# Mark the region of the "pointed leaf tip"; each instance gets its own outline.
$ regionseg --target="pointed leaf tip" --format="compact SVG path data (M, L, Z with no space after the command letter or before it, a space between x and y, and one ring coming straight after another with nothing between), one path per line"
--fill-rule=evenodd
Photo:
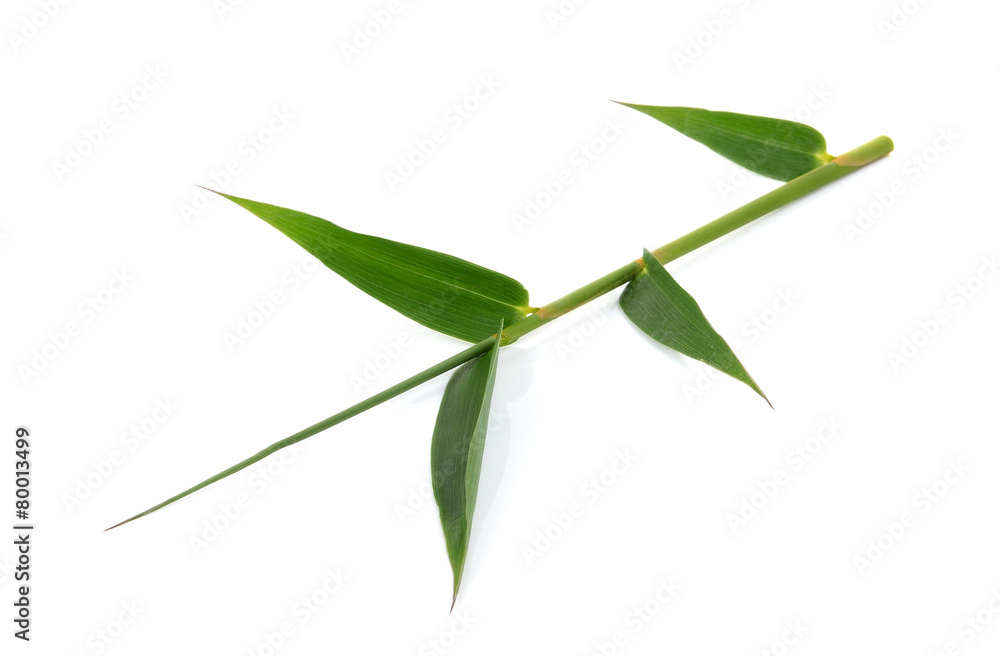
M509 327L536 309L529 306L528 291L517 281L505 275L453 256L416 246L351 231L323 219L297 211L215 192L246 209L288 236L332 270L366 293L408 317L434 330L471 342L477 342L490 336L495 329L497 319L502 317Z
M502 333L504 326L502 321L490 350L456 370L446 386L433 432L431 451L432 487L438 507L448 555L453 573L453 590L452 611L457 599L467 554L477 496L490 409Z
M703 362L744 383L756 392L773 408L770 402L725 341L712 327L696 302L674 279L651 253L644 249L642 260L646 268L626 287L618 302L628 318L645 333L657 341L687 356Z
M684 107L669 107L619 103L651 116L749 170L764 176L783 181L788 181L834 159L826 149L826 141L822 134L808 125L781 119Z

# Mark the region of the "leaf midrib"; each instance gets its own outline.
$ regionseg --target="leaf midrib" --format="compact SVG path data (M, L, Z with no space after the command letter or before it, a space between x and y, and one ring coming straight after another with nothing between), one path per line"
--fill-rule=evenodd
M712 124L697 117L693 119L704 129L718 130L730 135L738 137L764 145L769 143L767 139L758 138L753 135L723 126ZM818 159L818 155L825 154L825 148L823 153L818 153L814 151L800 150L795 148L786 141L777 141L786 146L787 150L805 155L810 155Z
M342 245L363 256L362 259L368 259L376 261L386 266L393 266L397 268L433 281L437 281L455 289L461 290L512 309L520 313L521 309L517 306L505 302L498 298L492 297L475 290L455 284L443 278L436 278L404 265L398 261L391 261L361 248L346 241L341 241ZM365 235L347 229L327 221L332 226L337 229L353 235L365 236L374 239L379 238L369 235ZM322 237L321 233L315 228L303 226L305 230L309 231L315 237ZM322 221L326 220L318 217L313 217Z

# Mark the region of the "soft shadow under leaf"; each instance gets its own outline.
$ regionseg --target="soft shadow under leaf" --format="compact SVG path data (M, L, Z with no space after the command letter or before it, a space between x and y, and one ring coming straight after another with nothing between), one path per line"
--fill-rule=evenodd
M748 385L770 404L767 398L750 376L728 344L712 327L696 302L674 279L651 253L644 249L643 260L646 269L630 282L620 297L619 304L628 318L649 336L661 343L689 357L699 360Z

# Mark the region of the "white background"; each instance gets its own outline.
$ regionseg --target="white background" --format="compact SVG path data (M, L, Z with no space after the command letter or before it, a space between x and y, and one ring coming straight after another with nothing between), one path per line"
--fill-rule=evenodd
M47 19L35 0L9 0L4 6L0 251L3 336L0 579L5 654L602 653L930 653L991 654L1000 649L997 402L998 278L981 263L1000 254L996 209L997 8L987 2L750 2L680 3L593 1L553 24L550 3L405 2L358 54L343 50L387 3L244 2L227 12L211 1L65 3ZM301 452L236 476L161 512L106 534L102 530L260 449L456 352L463 345L409 322L321 267L302 279L295 268L311 262L296 245L248 213L217 197L184 218L201 185L325 217L350 228L442 250L502 271L525 283L536 304L547 302L775 187L614 100L797 117L823 131L835 155L885 133L897 144L893 155L671 266L776 406L774 410L734 380L698 378L706 369L650 342L623 318L612 295L521 340L502 354L473 542L456 611L449 617L450 572L436 511L426 498L430 436L443 378L304 443ZM28 425L33 441L32 643L13 639L13 430ZM448 138L394 190L384 177L437 127ZM574 180L542 214L519 230L512 217L565 169ZM224 340L275 289L285 298L243 343L229 349ZM498 84L464 120L447 113L477 90L482 78ZM615 464L619 451L635 459L602 493L589 483ZM555 523L576 502L583 511L567 529ZM826 443L814 439L826 421L840 427ZM581 171L580 147L602 151ZM795 460L795 448L813 448L809 462ZM894 365L907 339L920 345ZM646 621L633 611L652 599ZM302 597L321 601L303 613Z

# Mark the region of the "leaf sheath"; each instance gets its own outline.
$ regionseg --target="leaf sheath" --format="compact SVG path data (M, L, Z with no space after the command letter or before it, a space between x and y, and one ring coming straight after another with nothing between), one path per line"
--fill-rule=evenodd
M332 427L434 378L486 352L493 347L496 341L495 337L490 337L435 365L414 376L368 398L291 436L275 442L264 449L186 490L105 530L109 530L128 523L168 506L210 485L242 470L276 452Z

